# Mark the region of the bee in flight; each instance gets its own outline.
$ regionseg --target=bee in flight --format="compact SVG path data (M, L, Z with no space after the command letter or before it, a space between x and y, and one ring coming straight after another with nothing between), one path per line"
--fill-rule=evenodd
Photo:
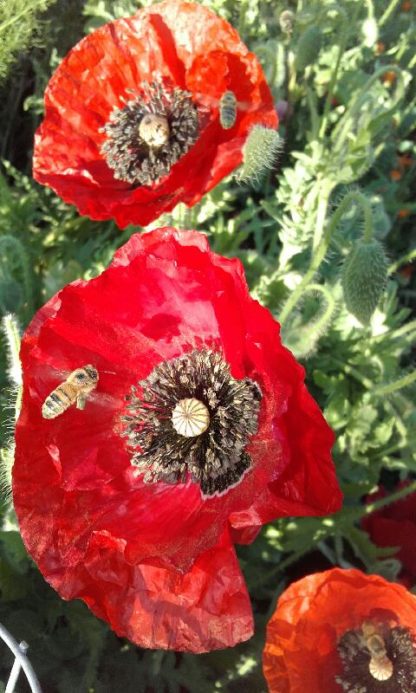
M223 129L229 129L233 127L236 121L237 113L237 100L235 94L231 91L226 91L222 96L219 103L219 107L220 123Z
M99 379L99 374L94 366L88 364L71 372L65 381L56 387L46 398L42 406L42 417L48 419L53 419L65 412L71 405L76 404L77 409L84 409L88 395L95 389Z

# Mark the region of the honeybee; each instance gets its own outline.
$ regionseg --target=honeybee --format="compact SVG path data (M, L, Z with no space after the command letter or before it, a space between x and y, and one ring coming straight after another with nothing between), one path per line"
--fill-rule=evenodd
M379 633L374 625L370 623L364 623L362 626L362 630L364 643L370 655L369 670L370 674L378 681L386 681L393 675L393 664L387 655L384 638Z
M99 380L99 376L98 372L94 366L88 364L71 372L65 381L53 390L45 399L42 406L42 414L43 418L50 419L56 418L67 410L71 405L76 404L77 409L84 409L88 395L94 390Z
M220 122L223 129L229 129L233 127L236 121L237 113L237 100L235 94L231 91L225 91L220 100L219 105Z

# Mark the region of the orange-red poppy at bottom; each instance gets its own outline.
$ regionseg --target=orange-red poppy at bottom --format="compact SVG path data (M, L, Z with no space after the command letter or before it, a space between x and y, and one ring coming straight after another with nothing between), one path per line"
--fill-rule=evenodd
M280 597L275 611L268 624L263 659L263 668L270 693L338 693L345 691L352 693L414 693L416 689L416 597L401 585L389 583L379 576L365 574L358 570L335 569L308 576L291 585Z

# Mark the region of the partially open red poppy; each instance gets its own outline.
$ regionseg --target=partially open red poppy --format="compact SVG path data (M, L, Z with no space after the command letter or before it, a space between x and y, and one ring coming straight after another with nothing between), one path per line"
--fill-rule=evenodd
M80 213L97 220L114 219L121 228L129 224L146 225L181 201L191 206L241 163L243 146L248 132L255 123L274 128L278 123L272 97L259 62L241 41L236 31L225 21L203 6L178 0L167 1L141 9L133 17L114 21L100 28L82 40L66 57L53 75L45 92L45 118L36 135L33 167L34 179L53 188L65 201L76 205ZM220 105L227 92L232 94L231 117L220 118Z
M65 599L80 597L118 633L143 646L199 652L230 646L251 636L253 626L249 599L232 543L250 543L263 523L280 516L326 514L340 509L341 499L330 454L334 436L304 384L304 371L280 342L279 327L269 312L250 297L241 263L212 253L204 234L167 228L133 236L117 253L111 266L94 280L74 282L63 289L38 312L23 337L21 355L24 378L23 404L16 432L16 457L13 473L14 501L24 542L46 579Z
M402 562L402 569L400 573L400 581L408 587L416 586L416 493L410 493L409 495L373 513L362 520L362 526L369 534L373 542L380 547L398 547L395 556ZM367 498L369 503L388 495L383 487ZM404 482L397 487L399 488L406 486L408 482Z
M325 572L308 576L291 585L280 597L275 611L268 625L263 660L264 673L271 693L340 693L344 691L368 693L413 693L416 689L416 597L400 585L390 583L377 575L367 575L357 570L343 570L336 568Z

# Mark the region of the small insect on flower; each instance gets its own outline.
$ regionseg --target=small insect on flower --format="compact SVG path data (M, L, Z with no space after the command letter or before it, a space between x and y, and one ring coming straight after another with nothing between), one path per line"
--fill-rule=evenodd
M95 388L98 382L99 377L98 372L92 365L88 364L71 372L67 379L51 392L46 398L42 406L42 417L48 419L52 419L62 414L71 406L75 404L78 409L84 409L87 397Z
M378 631L375 625L369 622L364 622L361 629L363 634L363 641L365 646L370 654L369 671L373 678L379 681L386 681L393 675L393 664L387 655L386 645L382 636Z
M231 129L234 125L236 121L237 113L237 100L235 94L231 91L225 91L220 100L219 106L220 118L220 122L223 129Z

